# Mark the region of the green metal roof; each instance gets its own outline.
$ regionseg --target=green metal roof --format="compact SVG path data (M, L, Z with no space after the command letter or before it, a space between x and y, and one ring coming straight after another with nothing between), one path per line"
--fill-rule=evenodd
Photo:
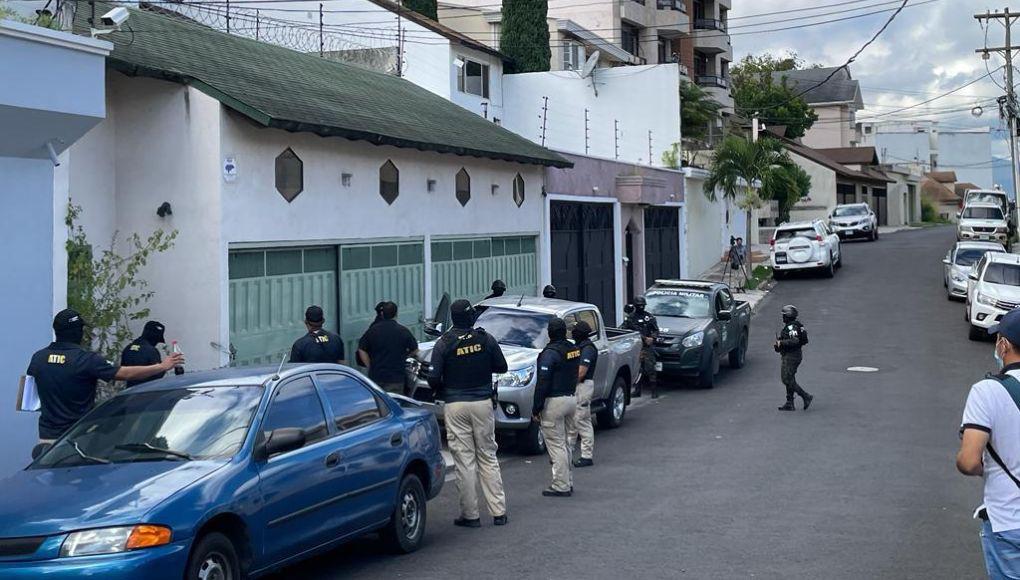
M191 85L263 126L340 137L384 145L556 167L572 167L568 160L406 80L394 76L297 52L286 48L216 31L178 16L131 8L131 18L123 30L103 37L116 45L108 60L109 66L127 75L151 77ZM87 9L78 9L75 28L87 30ZM102 14L114 6L96 2L96 14Z

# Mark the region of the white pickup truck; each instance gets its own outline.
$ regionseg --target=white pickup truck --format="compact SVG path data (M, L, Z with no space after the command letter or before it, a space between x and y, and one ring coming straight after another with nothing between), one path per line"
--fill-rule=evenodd
M630 401L631 389L640 379L640 336L635 332L606 327L599 309L591 304L554 299L527 297L501 297L486 300L475 306L480 312L474 326L482 328L499 342L509 367L508 372L493 377L498 387L498 405L496 411L496 430L515 432L521 452L532 454L545 452L545 444L538 423L532 420L532 408L537 376L537 358L548 342L547 327L552 317L564 318L569 328L582 319L593 328L593 341L599 351L592 408L599 428L615 428L621 424ZM418 360L412 362L410 370L414 373L414 399L435 402L437 415L442 419L442 401L435 401L427 380L434 341L419 344ZM447 321L427 325L429 335L438 336Z

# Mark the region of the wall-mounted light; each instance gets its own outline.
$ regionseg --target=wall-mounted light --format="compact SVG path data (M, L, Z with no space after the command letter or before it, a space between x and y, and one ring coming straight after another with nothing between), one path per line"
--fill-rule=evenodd
M156 213L158 217L163 218L173 214L172 207L168 201L164 201L157 209Z
M341 173L341 182L343 187L350 187L351 185L353 175L350 173Z
M454 60L454 65L458 68L462 68L465 66L465 62L462 58L458 58Z
M436 189L436 185L437 183L435 179L427 179L427 192L430 193L434 193Z
M491 186L491 194L494 196L498 194L499 189L499 185L495 183L494 182Z
M45 142L45 148L53 166L56 167L60 166L60 164L57 153L54 146L54 142L63 144L63 141L59 139L53 139Z

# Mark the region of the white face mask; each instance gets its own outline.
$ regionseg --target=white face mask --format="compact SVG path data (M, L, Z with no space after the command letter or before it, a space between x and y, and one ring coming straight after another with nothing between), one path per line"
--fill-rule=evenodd
M998 349L999 342L997 339L994 347L993 354L997 366L996 368L1001 370L1005 365L1004 361L1002 357L999 353L999 347Z

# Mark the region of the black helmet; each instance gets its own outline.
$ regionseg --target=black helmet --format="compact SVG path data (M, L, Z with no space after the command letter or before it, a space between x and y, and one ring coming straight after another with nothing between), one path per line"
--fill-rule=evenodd
M557 293L556 289L553 285L549 284L544 287L542 293L545 298L555 298Z
M493 281L490 289L494 292L505 292L507 289L506 283L501 280L497 279L498 280Z
M784 305L781 310L782 317L785 322L790 322L795 321L798 317L799 312L795 306L791 305Z
M647 304L646 298L642 295L637 295L633 300L633 304L637 307L644 308Z

